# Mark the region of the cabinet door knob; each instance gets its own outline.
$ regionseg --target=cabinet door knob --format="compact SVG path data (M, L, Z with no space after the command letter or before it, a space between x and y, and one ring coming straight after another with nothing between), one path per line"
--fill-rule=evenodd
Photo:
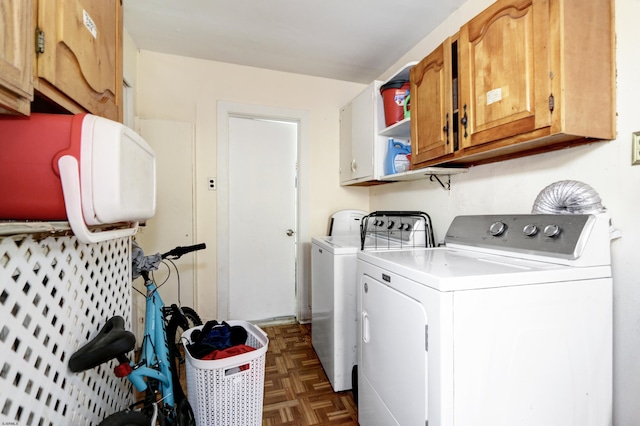
M351 170L352 172L356 172L357 166L356 160L354 158L351 163Z
M464 128L464 136L465 138L468 137L467 127L468 121L467 110L467 106L466 103L463 107L464 114L461 120L461 122Z
M446 143L448 146L449 142L449 113L446 113L445 120L445 125L442 129L446 136Z

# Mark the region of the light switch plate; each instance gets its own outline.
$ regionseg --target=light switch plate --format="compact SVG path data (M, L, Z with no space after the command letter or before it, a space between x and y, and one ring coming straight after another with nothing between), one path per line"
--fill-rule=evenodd
M639 165L640 163L640 131L638 132L633 132L632 135L632 165Z

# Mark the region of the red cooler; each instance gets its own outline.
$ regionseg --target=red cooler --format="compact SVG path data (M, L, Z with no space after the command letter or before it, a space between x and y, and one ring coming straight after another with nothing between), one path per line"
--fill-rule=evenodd
M69 221L76 236L83 242L94 242L135 233L138 223L152 217L155 212L155 156L153 151L139 135L120 123L90 114L67 115L34 113L29 117L0 117L0 220ZM87 226L128 223L125 229L97 232L89 231Z

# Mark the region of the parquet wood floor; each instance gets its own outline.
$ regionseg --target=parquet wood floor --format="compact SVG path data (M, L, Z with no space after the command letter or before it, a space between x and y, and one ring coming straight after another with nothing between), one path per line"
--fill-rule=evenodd
M260 326L268 334L269 344L265 362L265 376L262 426L307 426L311 425L348 426L357 426L357 408L351 391L334 392L314 350L311 343L311 324L294 324ZM186 393L186 375L182 364L180 377L183 387Z
M269 335L269 345L266 357L263 415L262 426L293 425L297 426L316 425L328 425L357 426L357 408L351 391L333 392L329 381L312 347L310 325L296 324L260 327Z

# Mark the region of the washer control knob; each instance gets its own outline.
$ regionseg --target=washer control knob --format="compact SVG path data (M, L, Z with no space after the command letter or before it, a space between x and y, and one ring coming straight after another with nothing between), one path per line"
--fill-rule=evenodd
M538 232L539 231L538 227L534 224L528 224L523 228L523 232L526 236L531 237L535 236Z
M546 237L553 238L557 237L560 234L561 230L559 226L554 224L550 225L546 225L543 231L543 232Z
M387 228L387 229L391 230L394 226L395 222L392 220L390 220L388 225Z
M503 222L497 221L490 225L489 232L492 236L499 236L501 235L506 231L507 227Z

